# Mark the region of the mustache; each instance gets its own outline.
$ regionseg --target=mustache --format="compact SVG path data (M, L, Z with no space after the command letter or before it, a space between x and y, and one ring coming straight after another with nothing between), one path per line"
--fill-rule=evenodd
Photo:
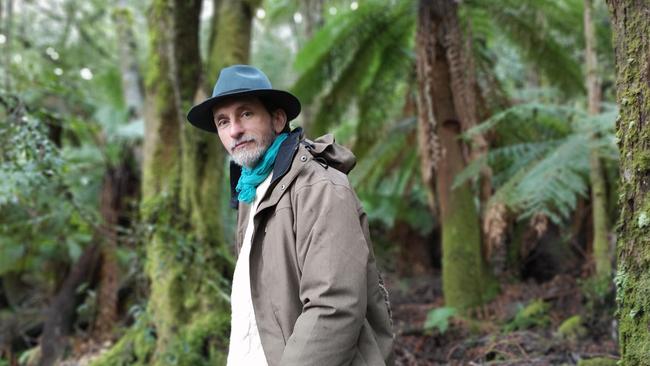
M232 150L238 145L242 143L249 142L254 142L255 140L253 137L249 136L243 136L238 139L232 142L230 148Z

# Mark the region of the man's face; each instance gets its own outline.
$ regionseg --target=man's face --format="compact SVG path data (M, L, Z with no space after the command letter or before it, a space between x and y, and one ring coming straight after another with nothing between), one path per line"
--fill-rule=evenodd
M214 121L221 141L235 163L239 165L251 168L255 166L266 150L274 140L275 136L282 131L286 122L286 115L281 108L270 114L257 97L242 97L224 100L213 108Z

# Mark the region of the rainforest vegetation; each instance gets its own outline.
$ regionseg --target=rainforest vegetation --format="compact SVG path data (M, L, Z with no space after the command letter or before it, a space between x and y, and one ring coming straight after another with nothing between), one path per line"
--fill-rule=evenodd
M300 98L304 110L292 124L312 139L330 132L356 155L357 165L348 176L368 215L375 253L391 296L396 365L650 365L650 4L642 0L181 0L110 1L98 0L0 0L0 365L225 365L230 325L230 289L236 256L234 246L236 212L229 207L228 157L216 136L191 127L185 117L190 107L209 96L220 69L231 64L252 64L265 71L277 89L289 90Z

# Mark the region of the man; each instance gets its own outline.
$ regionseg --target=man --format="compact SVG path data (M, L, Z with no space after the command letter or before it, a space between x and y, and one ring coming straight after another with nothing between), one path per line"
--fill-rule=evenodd
M345 175L356 163L350 151L335 143L330 134L313 142L302 138L301 129L289 130L288 123L300 113L300 101L289 92L273 89L266 75L253 66L235 65L222 69L211 98L190 109L188 120L196 127L217 134L231 157L231 183L234 207L238 207L237 247L239 254L233 279L231 335L228 366L283 365L389 365L393 363L391 323L386 292L376 267L365 214Z

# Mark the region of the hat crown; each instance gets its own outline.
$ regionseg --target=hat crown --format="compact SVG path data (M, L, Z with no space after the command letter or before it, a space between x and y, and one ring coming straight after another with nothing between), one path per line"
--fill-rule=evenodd
M272 89L271 83L266 75L260 70L252 66L246 65L234 65L223 69L222 69L218 79L213 90L212 97L245 90L266 89Z

